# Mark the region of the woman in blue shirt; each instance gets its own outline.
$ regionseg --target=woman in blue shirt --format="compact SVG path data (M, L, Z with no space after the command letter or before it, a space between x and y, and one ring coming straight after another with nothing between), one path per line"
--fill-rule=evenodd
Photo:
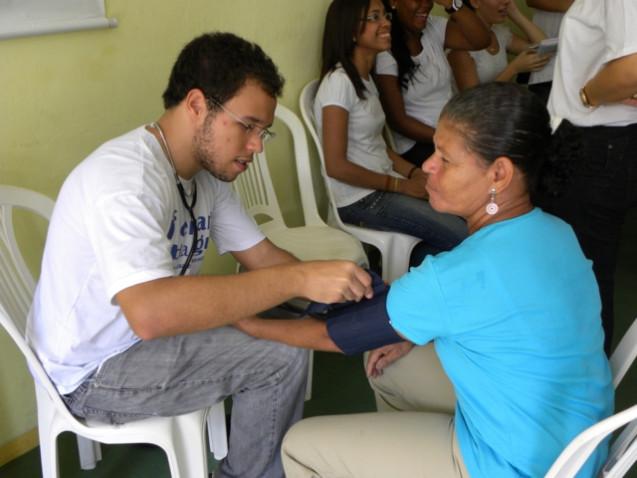
M453 98L444 108L434 137L436 152L423 164L431 205L437 210L465 218L471 235L452 250L429 257L391 285L386 304L386 324L406 340L371 351L366 368L378 396L379 408L397 410L401 413L378 413L314 418L302 421L289 431L282 449L287 477L321 476L464 477L542 477L565 446L582 431L612 413L613 395L610 370L603 348L599 294L590 261L585 258L569 225L533 206L530 193L538 182L546 189L557 184L542 167L551 135L547 110L533 94L514 84L494 83L474 87ZM301 346L339 351L342 337L329 333L331 325L312 319L285 322L248 319L239 324L248 333ZM606 456L607 444L601 445L577 476L593 477ZM370 319L355 333L363 344L366 336L376 335L378 321ZM548 163L554 172L559 166Z

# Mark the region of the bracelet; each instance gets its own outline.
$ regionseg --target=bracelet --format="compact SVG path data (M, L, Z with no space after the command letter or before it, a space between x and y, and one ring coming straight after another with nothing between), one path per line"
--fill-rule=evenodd
M582 87L579 92L579 96L581 101L584 106L590 109L590 108L594 108L594 105L592 105L588 96L585 90L585 87Z
M392 191L394 192L398 192L399 188L399 181L400 181L398 177L393 177L393 187Z
M410 170L407 176L406 175L407 179L411 179L412 175L413 175L414 171L418 169L418 166L413 166Z
M385 180L384 190L386 191L390 191L392 176L388 175L386 175Z

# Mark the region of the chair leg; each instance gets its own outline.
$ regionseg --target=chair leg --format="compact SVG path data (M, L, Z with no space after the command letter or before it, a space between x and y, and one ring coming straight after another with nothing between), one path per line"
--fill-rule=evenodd
M172 478L208 478L208 458L205 443L205 433L206 419L202 410L198 412L180 416L174 418L173 428L172 445L164 448L168 458Z
M306 387L305 396L305 401L311 400L312 396L313 374L314 351L310 350L308 358L308 370Z
M42 478L59 478L59 469L57 443L57 436L52 438L40 428L39 430L40 442L40 453L42 472Z
M219 461L226 457L228 452L228 446L226 426L224 402L222 401L210 407L208 412L207 421L210 451L212 452L216 460Z
M95 468L97 464L97 462L101 460L101 447L100 443L89 439L79 435L76 435L80 465L82 470L91 470Z

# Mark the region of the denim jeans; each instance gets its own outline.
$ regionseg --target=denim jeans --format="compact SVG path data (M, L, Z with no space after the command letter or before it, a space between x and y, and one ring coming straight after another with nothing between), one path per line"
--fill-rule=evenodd
M373 229L400 232L420 238L429 246L431 250L442 251L451 249L463 240L468 233L466 224L464 220L456 216L440 213L434 210L427 201L402 194L382 191L376 191L350 205L338 209L339 216L344 222Z
M70 409L75 415L113 423L122 423L151 416L171 416L185 413L209 406L228 396L234 398L228 456L221 464L216 477L258 477L281 478L283 473L280 455L281 440L288 428L302 417L307 367L307 351L268 341L254 339L231 327L223 327L202 332L139 342L129 349L107 360L93 376L88 379L74 392L63 397Z
M579 142L580 154L565 194L559 197L543 198L537 203L545 210L562 218L573 227L585 255L593 261L593 269L599 286L602 304L602 322L605 334L605 351L609 354L612 341L614 314L613 300L614 292L614 278L621 231L628 209L637 205L637 123L623 127L576 127L564 120L556 134L563 128L574 128L575 134L570 136L572 142Z

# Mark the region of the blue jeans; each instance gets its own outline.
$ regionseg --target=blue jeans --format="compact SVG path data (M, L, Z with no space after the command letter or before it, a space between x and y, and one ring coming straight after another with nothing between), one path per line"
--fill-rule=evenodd
M430 251L437 252L451 249L459 243L468 235L467 227L464 220L456 216L440 213L434 210L427 201L402 194L382 191L375 191L352 204L338 209L339 216L344 222L367 228L405 233L420 238L427 245Z
M228 396L233 397L233 407L228 457L221 463L217 477L258 477L283 478L280 450L283 435L302 415L307 367L307 351L268 341L254 339L231 327L223 327L202 332L139 342L127 350L107 360L98 371L72 393L63 397L69 408L75 415L113 423L121 423L153 416L174 416L209 406Z

